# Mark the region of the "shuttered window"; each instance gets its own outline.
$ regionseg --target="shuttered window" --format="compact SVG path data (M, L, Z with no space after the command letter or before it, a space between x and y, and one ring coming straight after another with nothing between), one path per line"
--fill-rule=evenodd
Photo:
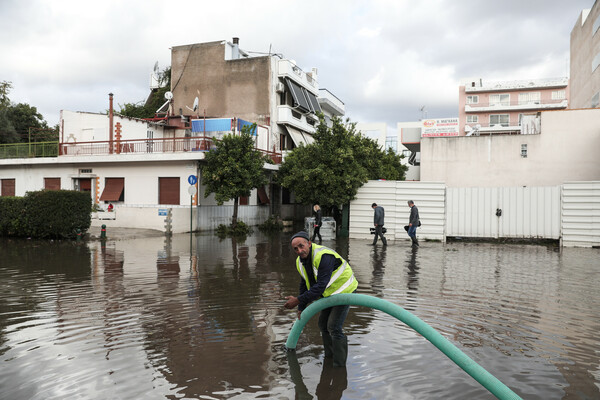
M260 205L269 204L269 199L266 191L264 186L260 186L262 187L259 187L257 193L258 193L259 203Z
M60 190L61 188L61 183L60 178L44 178L44 188L47 190Z
M159 204L180 205L180 177L159 177Z
M239 205L248 205L249 199L249 197L247 196L240 196L239 199Z
M1 182L1 196L15 196L15 179L2 179Z
M124 178L106 178L104 190L100 198L101 201L124 201Z

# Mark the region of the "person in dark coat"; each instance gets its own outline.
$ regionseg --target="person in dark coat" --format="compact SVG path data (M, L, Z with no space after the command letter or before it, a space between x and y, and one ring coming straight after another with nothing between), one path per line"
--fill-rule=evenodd
M384 225L384 208L380 206L373 202L372 207L374 210L374 216L375 236L372 245L376 245L378 237L380 237L383 244L385 247L387 245L387 241L383 234L382 230Z
M408 200L408 205L411 209L410 213L408 229L407 232L412 241L412 246L420 246L416 237L416 230L420 223L419 213L417 208L412 200Z
M319 243L323 242L322 241L322 238L320 233L320 229L322 225L322 212L320 206L316 203L313 208L313 214L315 219L314 224L314 232L311 240L313 243L317 235L319 239Z

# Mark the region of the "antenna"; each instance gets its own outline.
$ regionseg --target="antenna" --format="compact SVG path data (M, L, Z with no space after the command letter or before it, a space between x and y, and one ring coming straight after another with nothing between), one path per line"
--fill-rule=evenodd
M195 97L193 104L193 108L186 106L186 108L193 112L196 112L198 110L199 102L199 98L197 97Z

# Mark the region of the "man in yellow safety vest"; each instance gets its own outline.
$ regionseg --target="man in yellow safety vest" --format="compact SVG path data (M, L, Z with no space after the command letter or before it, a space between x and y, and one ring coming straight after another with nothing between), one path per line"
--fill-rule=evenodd
M349 264L337 252L324 246L317 245L311 242L307 233L302 231L292 235L291 245L298 257L296 261L296 267L302 278L300 283L299 296L286 296L285 308L292 309L298 306L298 318L309 303L320 298L342 293L351 293L356 290L358 283ZM324 346L325 357L332 357L334 367L345 367L348 349L347 339L343 331L343 325L349 310L349 305L339 305L322 310L318 321L318 325L321 332Z

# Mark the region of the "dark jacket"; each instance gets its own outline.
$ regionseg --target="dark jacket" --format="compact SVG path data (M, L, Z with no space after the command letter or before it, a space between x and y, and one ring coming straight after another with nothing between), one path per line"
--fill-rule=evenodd
M380 226L383 226L384 224L384 208L380 206L378 206L374 208L374 224L376 224Z
M322 224L322 213L321 209L320 209L315 212L314 210L313 213L315 216L315 220L314 224L321 228Z
M411 210L409 220L409 224L412 224L412 226L416 226L417 228L419 225L419 215L418 208L414 204L411 208Z

